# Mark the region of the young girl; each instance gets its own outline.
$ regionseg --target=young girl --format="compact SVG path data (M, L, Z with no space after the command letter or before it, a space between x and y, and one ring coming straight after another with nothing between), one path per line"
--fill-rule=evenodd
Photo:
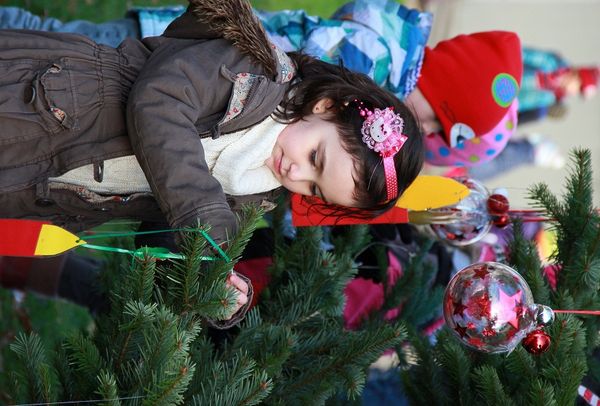
M414 117L405 105L366 77L300 54L286 55L268 42L248 3L241 1L196 0L160 37L124 41L117 49L99 45L79 35L0 30L0 125L2 129L0 156L0 217L47 219L75 232L116 218L128 217L155 223L166 220L174 228L210 224L212 237L221 244L236 231L234 209L251 200L265 204L279 186L300 194L317 196L330 204L366 210L374 215L390 206L418 174L423 162L423 143Z
M516 127L518 103L516 97L522 69L520 44L516 33L493 31L459 36L441 42L431 49L426 46L432 22L431 13L409 9L394 0L354 0L342 6L328 20L308 14L303 10L285 10L270 12L255 10L271 42L288 52L300 50L327 62L337 64L341 60L348 69L366 74L376 82L406 102L419 118L425 138L426 160L429 164L447 166L479 166L490 161L505 147ZM118 44L128 35L140 37L160 35L171 21L186 10L182 5L168 8L144 8L130 10L125 19L96 24L82 20L65 23L49 18L40 18L20 9L0 7L0 21L6 27L32 27L54 31L79 32L106 44ZM131 29L131 25L139 27L139 32Z
M161 36L139 41L128 39L117 49L100 46L80 36L22 31L4 31L0 37L2 68L2 110L0 118L3 131L1 158L0 187L3 192L1 214L10 217L56 217L56 222L74 230L117 217L134 217L151 220L164 215L173 228L210 222L215 239L222 242L235 228L235 220L222 189L232 197L268 192L281 185L294 192L323 197L329 203L377 211L389 205L410 184L422 166L422 144L414 117L402 103L367 78L301 55L292 55L293 60L270 45L247 4L245 14L233 13L235 5L198 1ZM407 136L404 146L395 155L389 176L396 177L395 193L388 193L383 162L380 153L368 148L364 141L365 111L386 110L403 123L398 132ZM134 153L149 185L139 182L133 161L126 158ZM124 179L112 178L111 167L130 170ZM289 146L286 142L301 137L301 141ZM72 170L84 167L84 174Z

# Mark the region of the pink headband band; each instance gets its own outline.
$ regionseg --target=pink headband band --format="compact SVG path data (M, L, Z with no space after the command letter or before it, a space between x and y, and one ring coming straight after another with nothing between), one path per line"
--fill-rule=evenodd
M404 122L399 114L395 114L392 107L388 107L382 110L375 108L373 112L362 106L363 102L358 102L360 114L365 120L361 129L362 139L369 148L379 153L382 158L386 183L387 200L395 199L398 195L397 176L394 163L394 157L400 150L408 138L403 132Z

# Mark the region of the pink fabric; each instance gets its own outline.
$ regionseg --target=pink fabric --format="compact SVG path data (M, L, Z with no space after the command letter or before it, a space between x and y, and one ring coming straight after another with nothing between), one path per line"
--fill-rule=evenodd
M355 278L345 287L344 292L346 298L346 302L343 313L346 329L354 329L358 328L363 320L372 312L380 309L383 304L384 298L383 284L372 282L374 281L362 278ZM393 286L402 274L402 266L399 261L395 256L388 252L389 265L387 270L388 282L389 286ZM401 308L398 308L387 311L384 317L387 321L393 319L399 315Z
M429 336L433 334L439 330L445 325L445 321L444 317L441 317L433 321L428 325L424 327L423 332L424 336Z
M481 244L481 249L480 256L478 260L478 262L482 262L495 261L497 260L496 255L492 247L488 244Z
M561 268L559 265L552 264L545 267L544 266L543 272L548 281L549 284L552 290L556 290L557 284L557 276Z
M500 122L489 132L480 136L465 140L462 144L452 148L448 145L443 135L437 133L429 134L424 138L426 150L426 162L432 165L439 166L465 166L469 167L479 165L489 161L499 154L505 147L507 142L516 130L518 110L518 99L515 99L512 103L507 112Z
M394 157L388 157L383 159L384 172L386 180L387 200L395 199L398 195L397 178L394 161Z
M443 176L446 177L453 178L468 177L469 175L467 168L463 167L451 167L446 171L444 172Z

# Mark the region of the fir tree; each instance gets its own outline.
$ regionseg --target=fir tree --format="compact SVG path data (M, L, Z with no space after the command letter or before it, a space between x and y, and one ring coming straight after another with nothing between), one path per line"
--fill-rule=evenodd
M157 405L193 404L202 405L305 404L323 404L338 393L355 399L362 391L368 367L385 349L393 347L406 338L403 327L397 324L382 323L369 330L345 331L341 315L344 303L343 288L356 272L354 254L367 242L364 228L349 230L346 247L338 252L326 252L321 248L322 230L318 228L302 229L291 243L278 236L270 287L258 306L252 310L240 327L227 332L225 339L215 340L204 320L222 318L236 298L223 284L229 271L239 258L262 213L249 207L242 220L241 231L226 250L231 262L200 260L206 252L206 241L197 234L184 243L185 260L158 262L148 255L131 261L127 258L108 272L107 285L111 311L95 318L93 330L80 329L54 346L35 333L20 333L10 346L15 361L8 374L4 373L2 393L7 403L18 403L95 400L98 404Z
M94 329L82 328L56 343L27 326L20 328L12 297L1 292L2 340L11 342L11 352L3 351L2 400L6 403L18 403L96 400L98 404L157 405L190 404L205 405L300 404L349 403L361 393L369 366L386 349L395 348L400 355L405 389L413 404L528 404L551 405L573 404L579 384L589 367L591 352L598 347L600 319L559 315L548 331L553 341L549 352L535 357L519 347L509 355L486 355L469 351L445 331L438 335L435 346L418 334L419 327L437 315L443 290L431 287L436 271L425 258L431 244L424 242L403 268L403 277L393 286L386 286L385 306L366 320L360 330L345 331L341 315L344 303L343 288L357 273L357 254L370 244L367 227L350 227L334 239L335 250L329 252L322 249L323 229L303 228L291 242L277 234L272 280L264 295L242 324L215 341L205 320L222 318L235 299L224 286L225 277L240 256L262 213L249 207L242 221L241 231L227 249L231 261L202 261L207 242L197 235L184 243L185 260L158 262L148 255L131 261L123 257L112 257L107 282L111 311L94 319ZM518 224L511 247L510 265L524 274L537 302L558 309L600 309L599 285L600 277L598 214L592 206L590 156L586 150L573 153L575 164L564 199L560 202L543 184L531 188L531 197L555 220L559 246L553 259L562 267L556 292L551 290L540 272L541 266L534 247L520 235ZM403 305L400 321L384 321L385 311ZM381 268L387 268L384 250L378 255ZM275 231L282 228L275 216ZM407 352L407 334L411 344Z
M414 332L410 339L417 353L417 363L402 372L405 389L412 404L469 405L573 405L577 396L577 389L592 362L591 354L599 345L600 318L557 314L556 321L547 329L552 341L550 349L542 355L531 355L520 346L508 355L487 355L468 350L445 330L438 337L434 346ZM556 291L552 290L543 276L540 262L533 242L523 239L519 223L515 224L514 238L510 245L509 265L520 272L529 284L536 303L547 305L554 309L600 309L600 239L599 216L592 203L592 179L590 151L576 150L572 153L573 167L567 182L566 192L562 199L555 197L543 183L530 187L530 195L535 207L546 211L558 234L557 249L552 258L560 268Z

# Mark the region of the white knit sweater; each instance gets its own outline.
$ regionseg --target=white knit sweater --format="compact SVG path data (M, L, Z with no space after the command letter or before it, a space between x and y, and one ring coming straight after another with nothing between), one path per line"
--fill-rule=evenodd
M221 184L225 193L232 195L244 195L264 192L277 188L280 184L264 162L270 156L277 138L286 125L277 122L270 117L262 122L248 129L234 133L222 135L216 139L206 138L201 140L205 153L205 158L211 173ZM59 177L50 178L50 181L64 183L84 187L96 193L111 195L119 195L152 191L136 158L132 155L104 161L103 181L99 182L95 181L93 175L93 165L86 165L72 170Z

